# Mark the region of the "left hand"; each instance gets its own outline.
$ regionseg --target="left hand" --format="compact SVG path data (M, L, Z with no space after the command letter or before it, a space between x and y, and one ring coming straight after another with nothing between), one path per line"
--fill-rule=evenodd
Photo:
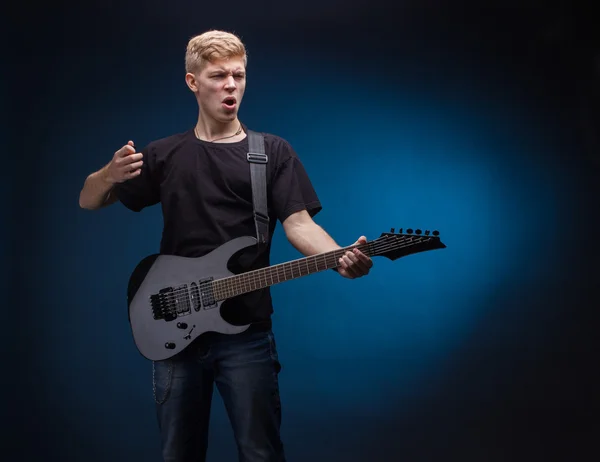
M351 279L359 278L369 273L370 270L373 265L373 260L356 248L351 251L346 252L339 260L338 272L344 277ZM361 236L353 245L365 244L367 240L365 236Z

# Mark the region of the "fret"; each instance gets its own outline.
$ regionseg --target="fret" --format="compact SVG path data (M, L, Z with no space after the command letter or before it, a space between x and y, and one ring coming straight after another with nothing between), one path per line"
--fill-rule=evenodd
M335 250L255 270L245 273L231 276L219 281L213 281L212 286L215 297L219 300L225 300L242 294L271 286L282 282L339 266L339 259L348 251L350 247ZM363 252L370 257L381 255L393 251L404 254L415 253L410 247L421 241L415 238L409 240L404 238L400 239L393 239L386 237L359 247ZM176 309L183 310L187 309L185 295L182 300L179 296L176 300ZM399 257L394 255L394 259Z
M229 277L224 280L219 282L215 281L215 290L218 295L218 299L223 300L274 285L289 280L308 275L314 272L317 272L337 267L337 260L346 250L338 250L291 261L266 268L262 268L245 273Z

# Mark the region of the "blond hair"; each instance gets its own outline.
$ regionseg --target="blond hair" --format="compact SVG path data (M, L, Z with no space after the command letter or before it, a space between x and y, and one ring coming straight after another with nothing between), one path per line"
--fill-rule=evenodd
M211 30L193 37L189 40L186 51L185 60L185 66L186 72L194 73L202 69L206 62L216 59L225 59L235 57L242 57L246 67L247 63L247 55L245 47L240 38L233 34L228 32L217 30Z

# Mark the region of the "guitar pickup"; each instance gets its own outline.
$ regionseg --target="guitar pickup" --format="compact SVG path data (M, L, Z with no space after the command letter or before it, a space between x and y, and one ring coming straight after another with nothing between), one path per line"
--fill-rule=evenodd
M212 283L213 279L211 276L210 278L206 278L199 281L199 288L201 300L202 307L205 309L210 309L216 307L217 303L214 296L213 285Z

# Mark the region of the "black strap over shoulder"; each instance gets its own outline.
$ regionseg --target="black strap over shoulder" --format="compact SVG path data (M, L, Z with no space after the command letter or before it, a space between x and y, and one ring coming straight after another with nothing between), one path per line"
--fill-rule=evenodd
M265 152L264 137L259 133L248 129L249 150L247 157L250 167L254 212L254 216L256 228L256 232L259 245L264 245L268 242L269 232L269 219L267 207L267 190L266 169L268 161L268 157Z

